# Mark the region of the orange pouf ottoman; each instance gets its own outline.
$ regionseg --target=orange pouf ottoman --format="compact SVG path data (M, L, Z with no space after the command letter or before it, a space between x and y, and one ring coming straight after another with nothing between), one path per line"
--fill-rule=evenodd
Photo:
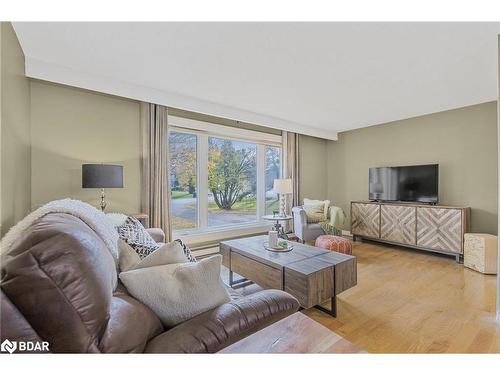
M329 250L351 255L352 253L352 244L350 240L343 237L331 235L322 235L317 238L315 242L315 246L318 247Z

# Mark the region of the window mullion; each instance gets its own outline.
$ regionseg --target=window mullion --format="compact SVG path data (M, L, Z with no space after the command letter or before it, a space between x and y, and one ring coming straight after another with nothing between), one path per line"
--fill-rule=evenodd
M198 161L197 165L198 171L198 185L199 189L198 194L198 225L200 229L205 229L208 225L208 135L198 135L198 153L197 157Z
M257 147L257 220L260 221L265 214L265 146L262 144L258 144Z

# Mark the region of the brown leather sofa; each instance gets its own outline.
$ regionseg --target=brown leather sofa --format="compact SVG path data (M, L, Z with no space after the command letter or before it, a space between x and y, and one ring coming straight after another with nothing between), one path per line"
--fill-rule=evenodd
M81 220L68 214L49 214L38 220L21 236L4 259L1 266L1 341L48 341L50 352L83 353L210 353L215 352L297 311L299 306L296 299L283 291L267 290L237 299L195 317L169 330L165 330L157 316L146 306L128 294L123 285L118 282L115 262L98 235Z

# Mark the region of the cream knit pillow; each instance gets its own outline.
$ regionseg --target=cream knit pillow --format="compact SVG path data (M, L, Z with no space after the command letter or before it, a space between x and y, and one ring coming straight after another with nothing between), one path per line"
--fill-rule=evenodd
M230 297L220 277L222 255L216 255L197 262L190 262L178 264L172 264L136 269L120 273L119 277L131 295L146 305L154 311L166 327L172 327L204 312L230 301Z

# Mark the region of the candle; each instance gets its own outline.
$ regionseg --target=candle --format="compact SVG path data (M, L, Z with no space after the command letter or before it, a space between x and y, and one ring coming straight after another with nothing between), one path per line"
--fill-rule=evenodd
M275 248L277 247L278 236L278 232L274 230L270 230L269 233L269 241L268 239L269 245L270 247Z

